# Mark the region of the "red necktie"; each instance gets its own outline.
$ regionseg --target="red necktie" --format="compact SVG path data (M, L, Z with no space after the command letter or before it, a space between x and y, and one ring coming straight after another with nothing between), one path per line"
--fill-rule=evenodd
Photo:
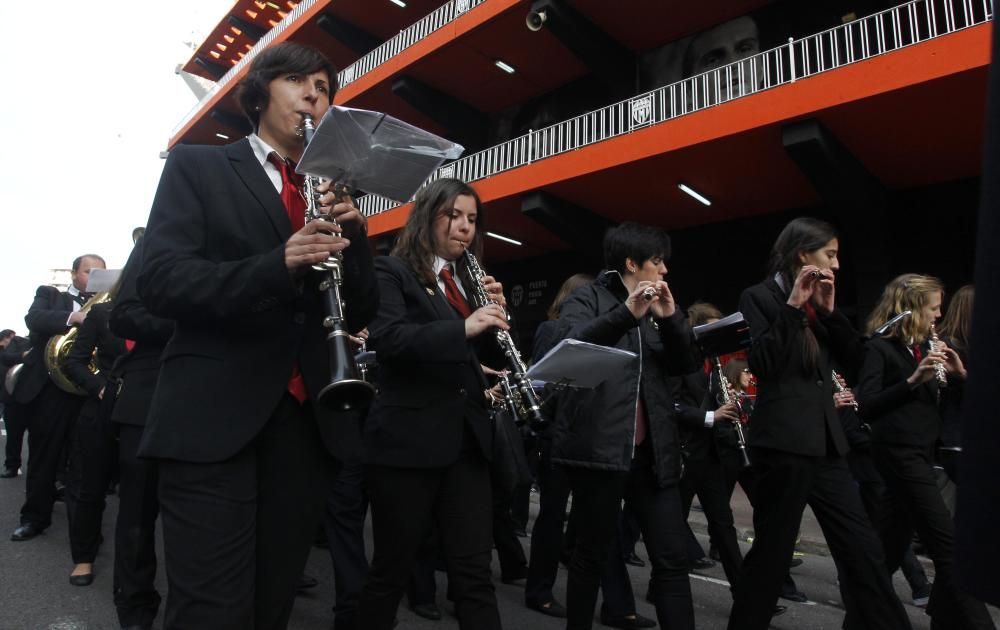
M271 152L268 156L268 160L276 167L281 175L282 183L281 198L292 227L292 233L296 232L304 226L306 202L300 192L302 176L296 174L288 162L280 158L276 152ZM297 361L293 364L292 372L287 385L287 391L301 404L308 398L303 378Z
M282 181L282 189L280 195L290 221L293 233L301 229L305 223L305 214L306 202L302 194L303 177L295 172L292 165L287 161L283 159L275 152L271 152L267 158L279 171Z
M915 359L918 364L922 361L923 356L922 355L922 351L919 345L914 345L912 349L913 353Z
M464 297L459 290L453 276L450 265L445 265L439 273L445 285L445 296L448 302L461 314L463 318L468 318L471 314L470 308Z
M643 402L640 395L636 409L636 417L634 443L637 446L642 444L646 438L648 429L648 421Z
M804 303L804 310L807 317L807 321L810 328L815 328L816 323L817 319L817 314L814 306L809 302Z

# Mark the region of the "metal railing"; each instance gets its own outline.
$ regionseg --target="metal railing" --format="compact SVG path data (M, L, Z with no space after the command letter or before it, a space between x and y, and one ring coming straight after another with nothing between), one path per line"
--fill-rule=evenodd
M269 46L279 34L285 30L315 4L317 0L300 0L299 4L276 25L265 34L256 43L233 67L228 70L204 96L173 129L171 136L175 136L194 118L198 115L206 104L238 75L246 65L250 63L258 54Z
M337 77L339 88L350 84L381 65L422 39L463 15L486 0L449 0L445 4L419 20L339 72ZM318 0L303 0L286 17L260 39L216 84L175 127L171 135L175 135L196 116L212 98L237 76L239 72L273 41L275 37L303 15Z
M524 135L442 166L424 184L443 177L456 177L467 182L478 180L544 159L741 98L987 22L993 18L992 0L913 0L896 7L783 45L755 55ZM371 216L401 205L397 202L367 194L357 201L364 215Z
M339 87L343 87L355 81L424 38L463 15L486 0L450 0L440 7L405 29L356 61L338 74Z

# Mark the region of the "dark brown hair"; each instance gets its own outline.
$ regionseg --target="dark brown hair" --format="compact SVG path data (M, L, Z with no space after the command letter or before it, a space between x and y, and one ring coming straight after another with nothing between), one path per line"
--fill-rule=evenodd
M579 273L571 276L563 282L556 296L547 311L547 316L549 320L554 320L558 319L560 311L562 305L573 291L582 286L592 283L595 278L589 274Z
M237 98L241 108L253 126L254 130L259 129L260 113L266 109L269 101L269 85L274 79L286 74L298 74L307 75L326 70L330 80L329 102L331 103L338 88L336 71L332 63L324 54L313 48L290 42L285 42L266 49L254 59L247 74L241 79L237 87Z
M951 299L947 310L939 327L939 334L946 338L949 343L962 350L969 351L969 346L974 298L974 286L970 284L961 287Z
M690 326L698 326L706 323L711 319L722 319L722 312L713 304L699 301L694 303L687 309L687 313Z
M460 180L452 178L443 178L435 181L420 190L415 198L414 205L391 253L405 261L417 274L420 279L429 285L436 284L436 279L433 270L433 262L436 256L434 236L432 226L435 220L441 213L448 212L453 208L456 198L461 195L471 196L475 201L477 214L475 235L469 249L478 259L482 255L482 238L486 228L484 211L480 198L473 188ZM464 257L456 261L460 278L466 278Z

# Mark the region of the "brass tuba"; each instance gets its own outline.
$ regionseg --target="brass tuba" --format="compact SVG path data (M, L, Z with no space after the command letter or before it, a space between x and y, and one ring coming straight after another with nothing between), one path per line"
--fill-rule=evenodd
M52 336L47 343L44 354L45 365L54 384L64 391L78 395L86 395L86 391L71 380L65 371L65 364L75 342L79 327L74 326L66 334ZM106 302L110 299L110 292L104 291L95 294L81 307L80 311L86 313L95 305ZM99 371L96 364L96 357L93 357L88 367L91 373L96 375Z

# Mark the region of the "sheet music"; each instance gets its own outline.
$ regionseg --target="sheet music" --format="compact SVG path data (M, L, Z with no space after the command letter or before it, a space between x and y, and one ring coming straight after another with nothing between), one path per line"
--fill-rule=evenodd
M573 339L564 339L528 370L527 375L530 380L567 384L575 387L588 388L595 387L628 366L631 362L637 359L637 354L626 350L598 345Z
M122 269L115 269L109 270L107 269L93 268L90 272L87 286L85 290L88 292L93 293L108 291L113 287L121 273Z

